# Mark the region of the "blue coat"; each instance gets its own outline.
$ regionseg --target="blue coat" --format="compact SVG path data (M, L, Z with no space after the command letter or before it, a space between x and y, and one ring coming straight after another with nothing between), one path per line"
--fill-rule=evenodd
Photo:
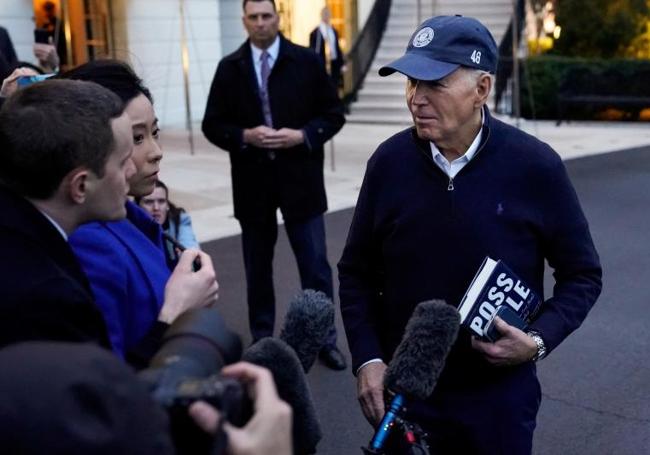
M155 325L164 299L164 289L171 272L166 264L162 242L161 228L146 212L131 202L127 202L127 219L114 222L93 222L82 226L70 236L70 243L90 281L96 302L103 314L107 325L113 350L122 356L135 347Z
M169 222L169 228L164 231L173 237L182 245L186 248L194 248L199 249L200 247L193 230L192 223L190 215L183 211L180 215L180 221L178 227L171 219Z

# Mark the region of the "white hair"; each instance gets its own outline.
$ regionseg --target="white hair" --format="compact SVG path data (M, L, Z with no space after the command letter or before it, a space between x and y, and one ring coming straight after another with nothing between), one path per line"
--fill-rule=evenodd
M462 70L469 84L474 84L478 81L481 76L485 75L489 76L494 83L494 76L487 71L473 68L461 67Z

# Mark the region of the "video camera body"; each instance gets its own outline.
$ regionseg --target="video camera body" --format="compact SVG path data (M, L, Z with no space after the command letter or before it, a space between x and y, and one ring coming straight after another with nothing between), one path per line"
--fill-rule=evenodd
M153 358L148 368L139 373L139 377L147 384L154 399L168 410L171 421L171 433L178 454L222 454L226 445L222 434L218 433L216 439L202 432L188 416L188 406L195 401L202 400L214 406L227 421L236 426L243 426L253 414L252 403L243 386L238 381L218 375L224 366L242 359L242 345L239 336L228 329L216 309L203 308L187 311L180 316L165 333L162 347ZM316 454L316 447L322 436L315 407L305 376L325 342L326 336L334 320L333 302L323 293L311 290L304 290L290 302L279 339L267 337L250 346L243 355L243 360L266 368L272 373L280 398L289 404L293 411L292 445L295 455Z
M182 314L165 333L162 346L151 361L149 367L139 373L139 378L146 383L155 401L167 409L170 417L172 438L179 454L189 454L214 453L214 438L200 430L189 417L187 409L191 403L199 400L206 401L217 409L227 421L239 427L246 423L252 414L252 403L243 386L236 380L218 375L223 366L240 360L242 353L242 344L238 335L228 329L218 312L211 308L201 308L188 311Z

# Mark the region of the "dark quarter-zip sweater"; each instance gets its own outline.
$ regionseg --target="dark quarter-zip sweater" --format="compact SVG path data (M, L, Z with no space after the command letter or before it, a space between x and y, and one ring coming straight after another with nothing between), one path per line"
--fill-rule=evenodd
M341 310L353 361L353 372L366 361L378 357L388 362L401 338L407 321L418 302L438 298L456 307L485 256L503 260L543 298L544 260L554 269L555 284L553 295L547 298L530 328L540 332L549 352L580 325L601 291L601 268L585 217L561 159L548 145L527 134L490 117L488 109L478 153L452 180L433 162L428 142L418 139L413 128L402 131L380 145L369 161L347 241L339 266ZM461 331L439 382L440 386L483 380L503 374L507 369L493 367L471 348L469 335ZM534 372L532 363L525 366Z

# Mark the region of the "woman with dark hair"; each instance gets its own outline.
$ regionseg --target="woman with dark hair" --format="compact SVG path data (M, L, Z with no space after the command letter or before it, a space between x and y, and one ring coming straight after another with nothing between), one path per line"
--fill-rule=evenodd
M113 350L137 367L146 365L150 357L157 349L164 330L178 315L188 309L213 303L218 289L210 257L197 250L187 250L172 274L166 261L161 228L147 213L130 200L126 205L127 218L122 221L89 223L81 227L70 236L70 243L88 277L98 305L102 311L108 327ZM127 63L114 60L98 60L89 62L58 76L59 78L92 81L116 93L126 105L126 111L132 121L134 148L131 156L137 170L129 180L129 196L138 197L150 194L157 180L162 153L159 143L159 127L153 108L151 94ZM202 265L196 273L192 271L191 263L198 257Z
M144 196L135 198L135 202L152 216L155 221L162 226L165 234L165 242L167 249L168 259L173 262L177 262L179 245L183 248L200 248L193 230L190 216L183 208L178 207L169 200L169 191L167 186L161 181L157 179L154 190L151 194Z

